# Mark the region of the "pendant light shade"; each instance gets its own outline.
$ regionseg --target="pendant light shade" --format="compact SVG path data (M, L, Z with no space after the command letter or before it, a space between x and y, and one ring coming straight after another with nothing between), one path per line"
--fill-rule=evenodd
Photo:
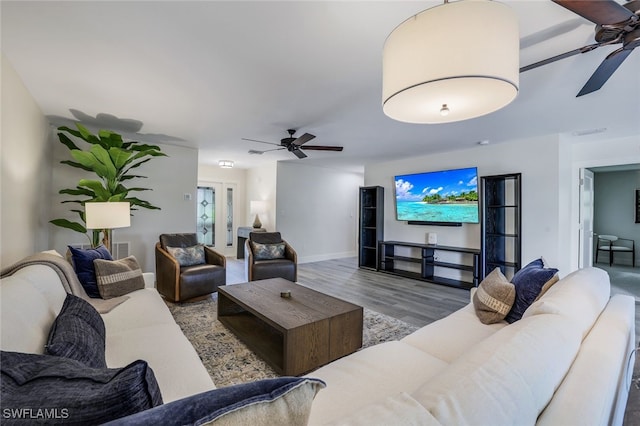
M519 33L517 16L508 6L497 2L486 0L461 0L428 9L412 17L398 26L386 39L383 54L383 112L395 120L412 123L443 123L465 120L493 112L507 105L515 99L519 85Z

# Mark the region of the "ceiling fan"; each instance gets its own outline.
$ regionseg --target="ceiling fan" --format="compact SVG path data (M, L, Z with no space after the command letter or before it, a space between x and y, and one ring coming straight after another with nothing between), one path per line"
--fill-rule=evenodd
M623 5L618 4L615 0L551 0L554 2L596 24L595 31L595 43L519 68L521 73L574 55L589 52L601 46L620 44L623 46L607 56L579 92L576 97L582 96L600 89L633 50L640 45L640 0L632 0Z
M282 138L279 144L275 143L246 138L242 138L242 140L256 142L278 146L278 148L276 148L265 150L249 150L249 154L262 154L266 152L286 149L301 159L308 156L301 150L338 151L342 151L344 147L338 146L310 145L302 145L316 137L317 136L307 133L306 133L299 137L293 137L297 130L291 129L287 129L289 136L290 137Z

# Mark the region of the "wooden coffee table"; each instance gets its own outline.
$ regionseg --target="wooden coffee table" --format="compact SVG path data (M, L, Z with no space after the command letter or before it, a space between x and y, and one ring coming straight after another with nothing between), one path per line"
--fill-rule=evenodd
M363 308L294 283L281 278L276 278L218 287L218 320L231 330L246 344L276 370L280 375L300 375L355 351L362 346L363 316ZM281 298L281 292L291 292L291 298Z

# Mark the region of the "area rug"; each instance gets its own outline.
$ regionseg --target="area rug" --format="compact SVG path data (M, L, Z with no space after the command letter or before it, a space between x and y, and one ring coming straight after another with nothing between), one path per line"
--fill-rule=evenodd
M278 377L277 373L258 356L254 353L229 330L217 320L217 293L212 297L195 303L174 303L166 302L177 323L196 350L217 387L242 383L267 378ZM383 314L364 309L363 330L363 348L382 342L399 339L416 330L417 327Z

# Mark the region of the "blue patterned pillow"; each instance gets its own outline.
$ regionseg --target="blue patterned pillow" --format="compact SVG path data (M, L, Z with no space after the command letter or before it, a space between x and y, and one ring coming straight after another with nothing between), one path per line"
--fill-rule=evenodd
M109 423L110 426L120 425L124 426L169 424L180 425L225 424L261 426L282 425L306 425L313 400L318 391L325 387L325 382L315 378L282 377L274 379L269 379L216 389L171 402L147 411Z
M93 368L106 368L105 353L105 326L102 318L93 306L86 301L76 296L68 294L58 315L52 325L45 350L46 354L73 359Z
M167 250L178 262L180 266L190 266L197 265L205 263L205 256L204 247L201 243L197 245L188 247L172 247L166 246Z
M525 311L536 299L540 294L545 284L551 280L557 280L556 275L559 269L551 268L545 268L542 258L533 261L517 272L513 277L511 281L515 286L516 296L514 304L505 319L508 323L512 323L521 319Z
M252 241L251 240L251 244L255 260L265 260L278 259L285 258L285 243L263 244Z
M162 404L162 397L152 369L143 361L138 360L121 369L96 369L87 367L75 360L48 355L16 353L2 351L1 375L2 383L0 399L0 410L3 414L3 424L32 424L36 423L85 425L92 424L100 424L149 409ZM22 413L22 419L4 417L6 413ZM42 417L45 407L50 418L36 417L39 412Z
M100 296L93 261L96 259L100 259L113 260L111 255L105 246L101 245L93 249L79 249L69 246L68 247L71 253L72 264L80 282L89 296L93 298L100 298Z

